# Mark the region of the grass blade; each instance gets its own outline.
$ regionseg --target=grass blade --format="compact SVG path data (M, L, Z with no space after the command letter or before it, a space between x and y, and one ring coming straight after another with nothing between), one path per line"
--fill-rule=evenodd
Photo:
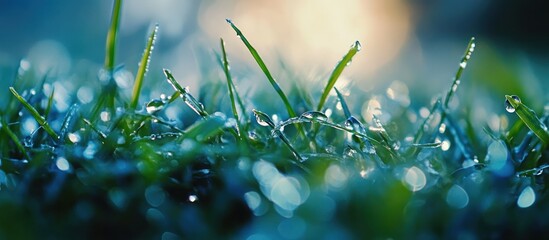
M50 113L53 102L54 92L55 94L55 88L52 88L52 91L48 99L47 107L46 108L44 112L44 115L46 119L49 114Z
M352 116L347 104L343 96L338 89L334 87L334 89L336 92L340 102L346 118L350 118Z
M515 112L522 121L544 144L546 147L549 143L549 133L546 126L539 119L533 110L524 105L518 97L514 95L513 96L507 95L505 96L507 105L506 107L508 112Z
M11 92L23 105L31 114L42 128L52 137L56 140L60 139L59 138L59 137L55 132L49 125L45 118L39 114L37 110L24 99L13 87L8 88Z
M167 79L167 80L176 91L179 92L179 95L189 107L199 115L204 118L209 115L205 110L203 105L190 94L187 89L182 87L175 79L172 74L168 69L163 69L164 73Z
M298 152L292 145L283 132L280 130L281 128L276 126L274 123L268 115L262 112L255 109L253 109L253 112L256 117L257 123L263 126L269 126L274 132L287 146L294 155L296 159L300 162L303 162L304 160ZM298 118L293 118L296 119Z
M461 76L463 72L467 65L467 63L471 56L474 51L476 45L474 36L472 37L469 42L467 46L466 50L460 62L459 67L454 77L452 85L447 94L443 103L443 109L447 109L450 101L455 92L456 92L459 85L461 81Z
M30 160L30 157L27 152L20 140L18 139L16 135L9 127L6 121L0 116L0 130L4 130L4 131L12 140L15 144L18 150L23 154L26 159Z
M150 59L154 46L158 30L158 25L155 25L154 29L149 36L143 55L139 64L139 67L136 76L134 87L132 93L132 97L130 105L130 109L135 109L137 106L139 97L143 83L144 78L149 67Z
M352 58L361 48L361 44L357 40L351 47L347 53L342 59L336 66L332 72L330 76L327 84L322 94L317 107L317 111L321 111L324 104L329 94L329 93L334 86L336 82L346 66L349 65L352 60Z
M107 71L112 73L114 67L116 47L116 39L118 34L118 30L121 8L122 0L115 0L114 2L111 20L111 24L107 35L106 44L106 51L104 67Z
M241 137L241 123L236 105L235 99L235 95L237 95L236 90L233 86L234 86L231 75L229 65L225 48L225 43L223 39L221 37L220 42L222 53L222 60L221 58L223 68L226 78L228 87L229 95L231 102L232 111L235 118L237 122L236 126L239 137Z
M266 76L268 80L272 86L278 94L284 103L287 111L290 117L297 117L296 113L290 104L288 99L280 87L277 81L273 77L262 59L259 54L246 38L243 34L234 24L230 19L226 19L226 20L234 30L238 36L246 46L257 63Z

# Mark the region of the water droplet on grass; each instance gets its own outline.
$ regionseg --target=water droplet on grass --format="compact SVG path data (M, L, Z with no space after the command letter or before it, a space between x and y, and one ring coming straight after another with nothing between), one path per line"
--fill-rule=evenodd
M100 117L101 121L106 122L110 121L111 117L111 116L110 112L106 111L102 111L100 114Z
M536 195L532 187L528 186L523 190L519 196L517 201L517 205L521 208L527 208L534 204L534 203L536 199Z
M164 100L160 99L154 99L152 100L146 104L146 109L147 113L152 114L153 114L163 109L164 107L166 102Z
M305 112L299 117L302 118L311 120L326 121L327 121L328 118L324 113L316 111L307 111L309 112Z
M507 99L505 102L506 111L510 113L514 113L516 110ZM518 96L514 95L513 95L510 97L519 102L521 102L520 98Z
M467 64L467 63L468 62L464 61L460 63L460 67L464 69L465 67L466 69Z

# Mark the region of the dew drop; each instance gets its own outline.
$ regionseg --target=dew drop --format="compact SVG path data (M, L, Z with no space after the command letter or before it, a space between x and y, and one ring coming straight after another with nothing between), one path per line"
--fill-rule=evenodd
M146 104L146 109L147 113L152 114L153 114L163 109L164 107L166 102L161 99L153 99Z
M464 61L460 63L460 67L464 69L465 67L466 69L467 64L467 63L468 62Z
M360 133L365 133L365 129L363 124L357 119L353 116L352 116L348 118L345 123L345 127L350 130L354 130Z
M359 41L356 41L353 45L352 47L356 49L358 51L359 51L363 48L362 47Z
M510 113L514 113L516 110L509 101L510 100L506 100L505 103L506 111ZM518 96L514 95L512 95L511 98L519 102L521 102L520 98Z
M110 121L111 117L111 116L110 112L106 111L104 111L100 113L100 117L101 121L106 122Z
M324 113L316 111L307 111L309 112L305 112L299 117L302 118L311 120L326 121L327 121L327 117L328 118Z

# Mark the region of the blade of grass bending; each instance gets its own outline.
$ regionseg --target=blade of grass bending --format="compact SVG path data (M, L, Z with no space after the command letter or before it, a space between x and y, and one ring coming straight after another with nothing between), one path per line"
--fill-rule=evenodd
M113 9L111 18L111 22L106 41L106 51L104 67L107 71L112 73L114 67L116 47L116 40L118 33L118 28L120 16L122 0L115 0L113 5Z
M12 87L8 88L11 92L23 105L31 114L42 128L52 137L56 140L60 139L59 138L59 137L55 132L49 125L45 118L41 116L35 108L31 105Z
M238 136L241 137L241 123L236 105L235 99L235 95L237 95L236 90L233 86L232 76L231 75L227 56L225 48L225 44L224 40L220 37L220 42L222 53L222 58L220 59L222 62L223 69L226 77L228 87L229 95L231 102L232 111L235 118L237 122L236 126L237 128Z
M204 106L199 102L189 93L187 89L183 88L175 79L172 74L168 69L164 69L163 71L167 79L167 80L174 89L180 93L180 95L179 95L189 107L199 115L204 118L209 115L204 109Z
M335 90L340 102L346 118L350 118L352 116L347 104L343 96L338 89L334 87L334 91Z
M264 126L269 126L280 139L281 139L294 155L299 162L303 162L304 160L298 152L291 144L290 142L280 129L280 127L277 127L268 115L262 112L255 109L252 109L253 112L256 117L257 122L261 125Z
M158 30L158 24L157 24L149 36L143 55L139 64L139 67L136 76L134 87L132 93L132 99L130 105L131 110L137 107L139 97L142 87L144 78L148 69L150 63L150 59L154 46Z
M287 111L290 117L297 117L296 113L291 106L288 99L280 87L277 81L273 77L262 59L259 54L256 50L250 43L239 29L235 25L230 19L226 19L226 20L234 30L238 36L246 46L257 63L266 76L268 80L272 86L278 94L284 103Z
M0 130L2 130L3 129L6 134L10 137L15 144L17 148L24 156L27 160L30 160L30 157L27 152L20 140L18 139L16 135L9 127L6 121L0 116Z
M443 103L443 109L447 109L450 101L455 92L456 92L459 85L461 81L460 79L464 69L466 68L468 60L469 60L473 53L476 45L474 36L472 37L469 42L460 62L459 67L454 77L452 85L447 94Z
M549 143L549 133L546 126L541 122L533 110L529 108L521 102L519 98L515 96L505 95L506 103L510 105L515 111L515 112L522 121L544 144L546 147Z
M347 65L349 65L352 60L352 58L357 52L361 50L361 44L357 40L351 47L347 53L342 59L336 66L332 72L322 94L317 107L317 111L321 111L329 94L329 93L334 86L339 77Z

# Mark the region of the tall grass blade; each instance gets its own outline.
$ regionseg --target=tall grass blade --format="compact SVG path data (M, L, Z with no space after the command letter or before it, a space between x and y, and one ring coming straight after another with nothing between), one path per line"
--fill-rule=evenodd
M460 62L459 67L454 77L452 85L447 94L443 103L443 109L447 109L450 101L457 90L458 87L461 81L461 77L463 72L467 65L468 61L472 55L475 49L476 43L475 44L475 39L476 38L472 37L469 42L467 46L464 54Z
M143 55L139 64L139 67L136 76L134 87L132 93L132 97L130 105L130 109L135 109L138 103L139 97L142 87L144 78L147 72L150 63L150 59L154 46L158 30L158 24L157 24L149 36Z
M361 50L361 44L357 40L351 47L347 53L342 59L336 66L332 72L322 94L317 107L317 111L321 111L329 94L329 93L334 86L339 77L345 68L345 67L351 63L352 59L352 58L357 52Z
M520 99L516 96L505 95L507 107L507 111L516 113L517 115L522 121L544 144L546 147L549 143L549 133L544 123L540 121L535 112L520 101Z
M118 33L118 29L120 17L121 8L122 0L115 0L114 2L111 19L111 22L106 41L106 50L104 67L110 74L113 71L115 62L116 46L116 41Z
M233 114L237 122L236 126L239 137L241 137L241 130L242 128L240 119L236 105L235 99L235 95L237 95L236 90L233 86L234 86L231 74L228 60L225 48L225 43L223 39L221 37L220 42L222 53L222 57L221 59L224 72L226 77L229 94Z
M17 98L17 100L23 104L23 105L30 113L35 119L38 123L50 136L56 140L60 139L59 138L59 137L55 132L49 125L45 118L39 114L37 110L24 99L13 87L10 87L9 89L13 95Z
M257 63L266 76L268 80L272 86L278 94L282 100L290 117L297 117L297 116L289 101L287 97L280 87L278 83L271 74L266 65L256 50L250 43L239 29L235 25L230 19L226 19L226 20L234 30L238 36L246 46Z

